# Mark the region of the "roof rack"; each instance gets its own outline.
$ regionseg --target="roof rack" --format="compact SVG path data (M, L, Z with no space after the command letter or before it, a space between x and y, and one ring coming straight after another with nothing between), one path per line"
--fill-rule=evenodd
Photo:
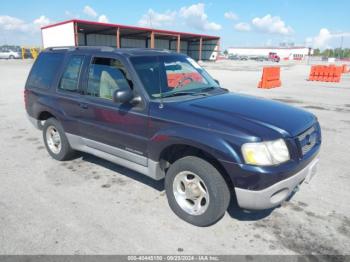
M102 51L114 51L115 49L115 48L107 46L77 46L79 47L71 46L60 46L56 47L50 47L45 50L49 50L52 51L59 50L63 50L72 51L82 49L80 50L87 49L94 49Z
M175 52L172 50L165 49L159 48L151 48L153 49L147 48L116 48L108 46L58 46L56 47L49 47L44 50L49 51L63 51L72 52L77 50L96 51L106 52L127 53L132 54L135 52L143 51L148 53L149 52L158 52L170 54Z
M45 49L48 50L53 51L58 50L75 50L76 47L72 46L59 46L57 47L49 47Z

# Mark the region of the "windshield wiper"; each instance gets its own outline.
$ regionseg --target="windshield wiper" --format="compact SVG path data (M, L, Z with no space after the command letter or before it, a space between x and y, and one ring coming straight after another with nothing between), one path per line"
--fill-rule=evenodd
M210 95L206 92L213 90L222 90L226 92L230 92L229 91L227 88L219 87L212 86L208 87L201 89L199 93L196 94L205 95Z
M206 87L202 89L201 89L199 93L203 93L216 89L216 87L212 86L208 86L210 87Z
M177 96L192 95L196 93L194 92L189 92L181 91L179 92L170 93L166 94L162 94L162 98L173 97Z
M184 91L180 91L172 93L164 94L163 93L162 98L173 97L177 96L190 95L196 96L197 95L208 95L207 92L213 90L217 88L213 86L209 86L211 87L206 87L202 89L199 90L199 93L198 91L194 92Z

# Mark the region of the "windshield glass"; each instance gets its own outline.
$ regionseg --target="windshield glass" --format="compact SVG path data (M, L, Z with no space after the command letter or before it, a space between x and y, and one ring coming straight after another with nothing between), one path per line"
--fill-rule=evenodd
M180 55L167 55L163 56L152 56L134 57L130 59L141 80L146 90L152 99L160 98L160 96L165 97L176 96L206 92L212 89L220 88L219 86L213 78L197 63L191 58Z

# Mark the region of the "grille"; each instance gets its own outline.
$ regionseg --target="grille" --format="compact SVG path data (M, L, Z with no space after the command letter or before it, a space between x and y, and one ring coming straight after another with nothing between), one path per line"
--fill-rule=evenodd
M317 142L318 138L318 133L315 127L313 126L298 136L298 140L301 148L302 155L304 155L307 153L314 147Z

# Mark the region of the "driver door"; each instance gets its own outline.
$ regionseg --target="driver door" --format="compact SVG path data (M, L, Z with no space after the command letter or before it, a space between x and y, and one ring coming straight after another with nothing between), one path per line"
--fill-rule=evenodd
M113 57L97 56L92 58L90 64L87 69L86 76L84 83L84 95L83 112L81 120L81 133L85 140L86 145L105 152L131 161L135 161L143 165L147 166L147 125L148 115L146 109L140 104L134 106L130 104L119 104L113 101L113 94L116 90L128 88L132 89L135 96L137 92L135 89L134 83L122 61ZM135 157L136 154L141 157Z

